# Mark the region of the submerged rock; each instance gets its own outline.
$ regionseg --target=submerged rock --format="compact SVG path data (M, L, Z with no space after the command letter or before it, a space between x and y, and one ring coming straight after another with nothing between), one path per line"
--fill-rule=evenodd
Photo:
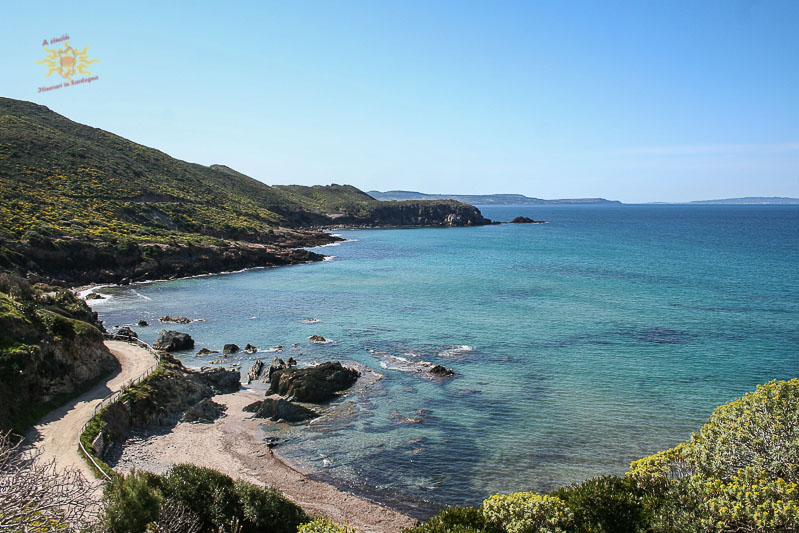
M339 362L326 362L312 368L287 368L273 372L270 381L270 387L271 391L289 399L304 402L323 402L334 398L338 392L348 389L355 383L360 375L358 371L345 367Z
M189 334L173 331L161 330L159 335L152 347L158 350L173 351L186 350L194 347L194 341Z
M517 216L517 217L513 219L510 223L515 224L539 224L544 222L542 221L537 221L525 216Z
M198 356L211 354L220 353L216 350L211 350L207 348L201 348L197 353Z
M145 327L149 326L148 322L144 320L141 320L136 324L140 327Z
M245 353L250 354L256 353L258 351L257 347L254 346L248 343L243 350Z
M324 337L320 335L312 335L309 337L309 341L313 343L326 343L330 342L329 340Z
M131 339L137 339L138 337L137 333L127 326L124 326L118 330L117 335L130 338Z
M230 344L225 344L223 348L223 353L226 354L233 354L239 352L240 348L238 345L232 343Z
M266 398L265 400L256 402L245 407L243 410L247 412L253 412L255 417L269 419L274 421L283 420L287 422L299 422L315 418L319 416L316 412L303 406L295 404L284 399Z

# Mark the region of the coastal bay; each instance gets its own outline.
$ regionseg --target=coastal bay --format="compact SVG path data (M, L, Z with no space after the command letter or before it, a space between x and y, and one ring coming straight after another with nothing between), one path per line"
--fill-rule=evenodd
M155 337L162 314L203 319L178 328L191 333L200 348L220 349L228 341L258 346L259 354L230 356L224 364L247 368L252 360L294 356L302 364L333 359L357 361L380 373L383 379L334 403L341 415L306 426L270 426L266 431L281 442L275 450L290 463L334 484L384 502L401 502L414 516L426 516L443 504L473 504L494 491L547 490L596 475L624 472L630 461L676 444L698 428L715 406L770 379L790 377L796 362L797 294L790 280L797 278L797 209L789 207L626 206L622 207L485 208L486 216L503 221L521 214L550 222L543 225L341 231L347 241L316 250L334 258L323 263L99 290L111 298L91 302L109 328L130 323L146 341ZM418 371L422 362L441 363L457 372L450 380L429 379ZM215 358L179 354L188 365L201 366ZM307 341L310 335L321 334L334 342L320 345ZM151 322L147 328L134 327L141 318Z

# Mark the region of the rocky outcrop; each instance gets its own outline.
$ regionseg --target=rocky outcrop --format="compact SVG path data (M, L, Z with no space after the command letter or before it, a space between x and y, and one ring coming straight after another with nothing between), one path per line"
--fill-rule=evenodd
M510 221L510 223L515 224L540 224L544 222L542 221L537 221L525 216L517 216L517 217Z
M234 354L240 351L240 347L235 344L231 343L229 344L225 344L223 348L223 353L226 354Z
M153 348L170 352L191 349L194 347L194 341L189 334L174 331L161 330L157 339L153 344Z
M196 354L198 356L207 355L212 354L219 353L218 351L209 349L204 347L199 350Z
M345 367L339 362L326 362L314 367L308 368L287 368L273 372L270 381L270 390L286 399L304 402L318 403L327 401L336 397L337 393L346 390L354 384L360 375L358 371Z
M212 422L224 414L226 407L217 403L210 399L204 399L187 409L179 421L186 422L193 422L208 423Z
M241 379L240 372L217 367L215 368L202 368L199 376L200 380L211 387L215 394L224 394L239 391Z
M441 365L436 365L429 369L429 373L435 376L442 377L449 377L454 375L456 373L451 369L449 369Z
M309 337L309 341L313 343L322 344L329 343L330 341L324 337L320 335L312 335Z
M149 326L148 322L144 320L141 320L136 324L140 327L145 327Z
M249 354L253 354L257 352L258 348L248 343L243 350L243 352Z
M253 381L257 381L260 377L264 366L264 362L260 360L256 360L252 365L246 375L247 380L247 384L249 384Z
M265 381L270 382L275 372L286 369L287 365L281 358L275 357L267 370L265 377Z
M159 318L159 322L170 323L188 324L192 322L191 318L181 316L177 317L172 317L168 315L165 315Z
M490 220L483 217L481 212L474 206L451 200L435 200L423 201L380 202L370 205L366 210L358 213L346 213L337 215L330 222L341 225L368 226L473 226L491 224Z
M123 326L117 331L117 335L130 338L131 339L137 339L138 337L137 333L127 326Z
M244 411L254 413L254 417L269 419L274 421L299 422L315 418L319 416L315 411L305 407L280 398L266 398L265 400L252 403L244 408Z

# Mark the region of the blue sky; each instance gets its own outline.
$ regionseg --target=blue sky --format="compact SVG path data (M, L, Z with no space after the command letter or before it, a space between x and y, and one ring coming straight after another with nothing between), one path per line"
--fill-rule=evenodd
M182 2L17 2L4 7L0 38L4 52L0 95L40 103L76 121L105 129L185 160L205 164L222 163L270 184L350 183L365 190L399 189L468 194L519 193L546 198L599 196L628 202L673 201L744 196L799 196L799 0L482 2L430 0L412 1ZM58 82L44 76L42 41L67 33L74 47L90 46L89 55L102 61L90 67L98 82L38 94L38 87Z

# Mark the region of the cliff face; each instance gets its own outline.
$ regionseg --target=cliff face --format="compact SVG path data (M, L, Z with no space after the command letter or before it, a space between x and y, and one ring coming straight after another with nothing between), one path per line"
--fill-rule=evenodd
M118 367L118 363L103 344L102 333L93 325L81 319L96 316L81 302L65 291L55 296L43 296L36 299L12 298L0 291L0 430L12 429L20 433L48 410L88 388L104 375Z
M455 201L409 201L407 202L380 202L375 204L367 217L342 217L335 221L339 223L384 226L473 226L490 224L491 221L483 217L480 211L476 207Z

